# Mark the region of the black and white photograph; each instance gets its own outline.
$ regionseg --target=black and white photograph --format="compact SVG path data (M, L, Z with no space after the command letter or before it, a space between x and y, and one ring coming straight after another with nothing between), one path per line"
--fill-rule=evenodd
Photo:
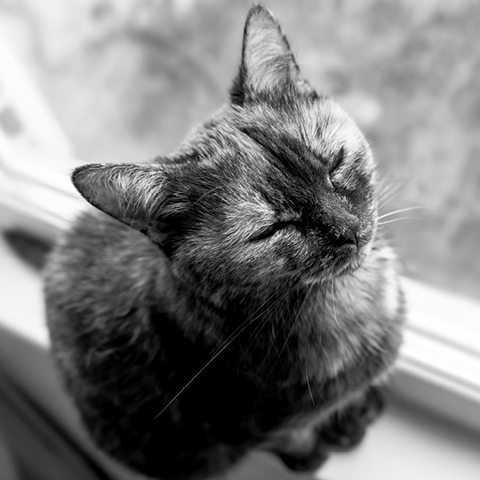
M0 480L480 480L480 1L471 0L0 0Z

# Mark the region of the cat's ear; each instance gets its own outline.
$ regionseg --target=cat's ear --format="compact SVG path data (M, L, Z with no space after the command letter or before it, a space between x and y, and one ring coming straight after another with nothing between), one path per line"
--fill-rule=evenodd
M165 177L163 167L159 165L98 164L90 164L76 168L72 175L72 182L83 197L94 206L122 222L134 228L146 233L149 225L156 216L162 199L162 186Z
M246 22L244 31L241 64L238 73L230 90L230 98L232 103L242 105L248 96L254 96L258 93L268 93L278 91L282 92L293 87L303 93L308 93L314 90L302 77L288 42L279 24L271 12L261 5L255 5L250 9Z

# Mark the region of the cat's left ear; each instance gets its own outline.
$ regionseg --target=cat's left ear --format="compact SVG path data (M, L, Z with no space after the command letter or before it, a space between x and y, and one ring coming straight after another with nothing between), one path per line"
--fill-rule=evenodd
M165 177L164 167L160 165L97 164L90 164L76 168L72 175L72 182L83 197L94 206L113 217L131 227L146 233L152 222L158 215L162 205L162 199L165 195L163 186Z
M242 105L248 97L253 97L259 93L285 92L290 89L295 89L300 93L309 93L314 91L308 82L301 77L300 71L288 42L279 24L271 12L261 5L255 5L248 13L244 31L241 63L238 73L230 90L230 99L233 104Z

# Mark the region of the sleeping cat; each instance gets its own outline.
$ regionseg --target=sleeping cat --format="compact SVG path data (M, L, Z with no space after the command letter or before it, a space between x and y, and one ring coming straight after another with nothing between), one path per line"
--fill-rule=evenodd
M132 469L159 479L206 478L227 471L253 449L273 451L293 470L312 470L322 463L332 447L353 445L360 440L368 423L376 416L383 402L376 388L394 362L401 342L404 309L395 256L377 228L377 192L373 158L367 142L350 117L331 99L318 94L301 75L283 32L270 12L258 4L250 10L245 26L241 64L232 87L228 104L202 125L172 155L144 164L85 165L75 170L71 179L81 195L95 207L79 217L53 252L46 271L46 305L53 353L66 385L94 442L103 450Z

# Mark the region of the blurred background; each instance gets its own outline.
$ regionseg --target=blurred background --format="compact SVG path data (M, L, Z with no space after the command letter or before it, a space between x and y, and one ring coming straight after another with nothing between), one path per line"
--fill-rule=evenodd
M423 207L388 219L393 221L389 226L408 275L459 293L480 298L480 59L480 2L473 0L365 0L281 1L266 2L283 24L304 74L320 91L332 93L357 120L371 141L385 185L392 189L382 213L410 207ZM239 0L0 0L0 39L23 65L43 104L44 113L56 127L49 130L49 148L84 162L139 161L170 152L193 126L222 106L239 61L243 20L251 2ZM27 123L37 114L24 108L22 113L4 100L0 109L0 128L10 141L22 136L23 122ZM2 82L8 83L9 70L0 67L0 100ZM33 119L30 130L44 128L48 122ZM17 83L11 97L21 97L25 94Z
M62 392L48 353L48 337L45 327L40 269L51 242L85 204L69 182L70 170L83 163L144 161L171 152L188 132L228 100L228 90L239 63L244 20L252 2L243 0L0 0L0 228L6 236L0 236L0 480L127 479L105 460L83 434L71 404ZM385 224L402 261L410 311L404 345L391 383L393 393L387 414L374 426L359 450L346 457L334 457L319 474L326 480L374 480L414 478L480 479L480 167L480 1L472 0L265 0L284 28L303 73L320 92L332 94L358 122L372 144L386 195L381 198ZM229 479L293 479L270 458L257 454Z

